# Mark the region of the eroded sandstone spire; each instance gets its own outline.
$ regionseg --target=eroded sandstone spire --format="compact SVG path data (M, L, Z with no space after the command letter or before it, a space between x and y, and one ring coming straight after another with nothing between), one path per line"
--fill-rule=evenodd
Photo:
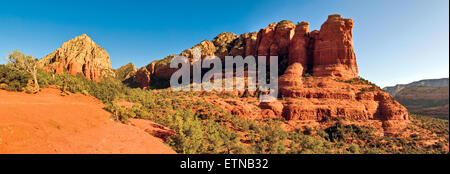
M299 63L301 64L304 71L306 71L308 63L312 63L312 59L311 59L308 51L309 47L310 40L309 31L309 24L306 22L302 22L298 24L297 24L295 29L295 33L289 45L289 64Z
M316 38L312 38L315 40L313 58L313 75L318 76L329 76L341 79L349 79L358 77L358 71L355 53L354 53L352 37L353 19L345 19L340 15L329 15L327 21L322 26Z

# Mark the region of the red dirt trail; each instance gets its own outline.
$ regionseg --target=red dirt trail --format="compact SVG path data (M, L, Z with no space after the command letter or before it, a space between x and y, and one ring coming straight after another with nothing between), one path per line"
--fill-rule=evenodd
M161 139L154 137L142 130L136 127L119 123L111 120L110 115L107 111L103 110L104 105L98 100L93 97L79 94L72 94L64 97L60 95L60 90L49 88L43 90L38 94L29 94L0 90L0 154L21 154L25 153L40 154L108 154L115 153L126 154L147 153L159 154L176 153L166 145L165 145Z

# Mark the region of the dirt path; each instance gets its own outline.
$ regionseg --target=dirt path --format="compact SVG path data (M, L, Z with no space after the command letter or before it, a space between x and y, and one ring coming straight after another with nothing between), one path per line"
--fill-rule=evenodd
M0 154L9 153L31 153L35 154L48 153L58 153L67 154L78 153L87 154L98 153L102 154L117 153L125 154L140 153L176 153L161 141L161 139L154 137L137 127L123 124L110 120L110 114L101 108L105 107L101 102L93 97L79 94L73 94L69 96L62 97L59 90L50 88L44 90L38 94L29 94L0 90Z

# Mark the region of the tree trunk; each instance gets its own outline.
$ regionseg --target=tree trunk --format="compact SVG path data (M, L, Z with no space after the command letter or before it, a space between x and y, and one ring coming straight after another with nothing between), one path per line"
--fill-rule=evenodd
M34 80L35 92L38 92L40 87L39 86L36 73L32 73L33 79Z

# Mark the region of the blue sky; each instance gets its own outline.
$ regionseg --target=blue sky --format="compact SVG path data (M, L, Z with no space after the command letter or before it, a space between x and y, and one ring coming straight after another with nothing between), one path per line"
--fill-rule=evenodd
M117 68L130 62L140 67L171 54L176 54L206 39L210 40L220 33L226 31L238 34L256 31L273 22L287 19L294 22L309 21L311 30L319 29L329 14L339 14L355 20L354 29L354 45L361 76L383 87L400 83L408 83L419 79L448 77L449 71L449 0L339 0L295 1L279 0L237 1L233 0L223 1L161 1L157 2L145 1L92 0L54 1L43 0L33 1L16 0L14 1L2 1L0 5L0 54L3 58L11 51L16 49L39 58L51 53L65 42L76 36L86 33L110 54L113 68Z

